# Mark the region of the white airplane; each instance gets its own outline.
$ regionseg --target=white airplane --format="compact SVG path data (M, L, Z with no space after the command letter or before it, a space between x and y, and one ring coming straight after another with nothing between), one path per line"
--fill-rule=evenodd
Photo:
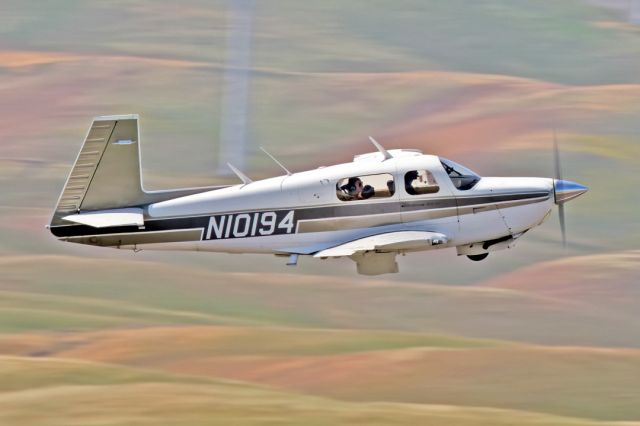
M230 165L243 183L236 185L145 192L141 178L138 115L95 117L65 185L49 226L52 233L62 241L123 249L184 250L237 253L265 253L288 257L287 265L297 265L299 255L323 259L347 257L356 262L358 273L369 275L397 272L396 255L411 252L455 247L457 253L476 261L484 259L490 252L513 247L517 239L549 217L554 203L559 206L564 240L564 203L586 192L588 187L561 179L556 146L556 179L544 178L482 177L451 160L413 150L386 150L372 138L376 152L355 156L352 162L296 173L286 170L286 175L254 181Z

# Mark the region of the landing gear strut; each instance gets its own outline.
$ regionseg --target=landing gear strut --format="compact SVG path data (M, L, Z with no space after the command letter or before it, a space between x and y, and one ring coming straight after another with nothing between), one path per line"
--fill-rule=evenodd
M468 258L473 261L480 261L485 259L489 254L490 253L481 253L483 254L471 255L467 255Z

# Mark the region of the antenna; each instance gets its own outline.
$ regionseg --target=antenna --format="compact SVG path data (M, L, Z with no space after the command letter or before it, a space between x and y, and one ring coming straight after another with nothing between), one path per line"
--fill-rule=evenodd
M292 174L287 168L272 155L264 148L262 147L259 148L268 156L286 172L287 176L291 176Z
M253 182L253 181L239 170L229 163L227 163L228 167L240 178L245 185L246 185Z
M381 145L376 141L373 137L369 136L369 139L372 143L384 157L383 161L387 160L392 158L392 155Z

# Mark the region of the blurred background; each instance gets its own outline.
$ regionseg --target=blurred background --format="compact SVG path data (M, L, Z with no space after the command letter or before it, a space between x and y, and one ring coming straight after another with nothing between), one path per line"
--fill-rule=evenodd
M1 0L0 13L0 425L76 424L143 425L251 424L618 425L640 424L640 176L640 0L414 0L388 1L120 0L107 2L70 0ZM125 252L59 243L44 229L93 116L140 113L144 177L147 190L236 182L220 164L230 159L255 179L282 173L258 148L264 146L294 171L349 161L354 154L372 151L366 136L374 135L386 148L416 148L460 162L484 176L553 176L553 129L560 145L564 178L590 186L590 192L567 205L568 249L562 249L557 216L520 240L517 249L494 253L480 264L456 257L454 250L400 257L400 274L371 278L357 276L352 261L302 261L296 269L286 268L282 259L266 256L189 253Z

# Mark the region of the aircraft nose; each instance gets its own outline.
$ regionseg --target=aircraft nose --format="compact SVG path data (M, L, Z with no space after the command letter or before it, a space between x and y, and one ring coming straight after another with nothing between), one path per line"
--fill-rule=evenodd
M566 202L579 196L588 191L589 188L575 182L563 180L554 179L554 186L555 204L562 204Z

